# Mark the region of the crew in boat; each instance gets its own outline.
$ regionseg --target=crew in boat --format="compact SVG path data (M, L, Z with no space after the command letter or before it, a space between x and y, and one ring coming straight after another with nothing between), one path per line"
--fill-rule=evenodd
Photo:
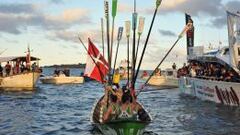
M70 75L70 70L66 68L63 70L63 72L65 75L65 76L69 77Z
M174 70L176 70L177 67L175 63L173 63L172 68Z
M104 113L103 120L105 122L110 120L114 120L117 119L120 112L120 106L118 102L117 101L117 96L116 96L112 94L110 96L110 106L106 109L108 110Z
M142 74L141 78L147 77L148 75L148 73L145 69Z
M16 59L18 60L16 61L14 70L16 74L19 74L20 72L20 59Z
M11 71L11 67L12 67L8 61L7 64L5 66L6 76L9 76Z
M114 74L113 77L113 86L114 84L117 88L118 89L119 89L119 85L121 76L120 77L119 69L116 69Z
M158 68L155 72L154 75L157 76L161 76L161 69Z
M59 71L56 67L54 71L54 76L59 76L60 72L60 69Z
M24 61L22 61L20 66L20 70L22 74L26 69L25 64L24 66Z
M37 69L37 65L35 61L31 66L32 70L32 71L36 71Z
M134 116L134 111L132 107L132 97L128 94L124 94L122 97L122 102L119 115L118 117L121 119L133 119L135 115Z

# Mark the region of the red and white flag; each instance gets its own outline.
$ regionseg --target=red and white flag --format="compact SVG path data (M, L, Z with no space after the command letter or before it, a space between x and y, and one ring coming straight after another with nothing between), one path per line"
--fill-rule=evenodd
M89 44L88 45L88 54L84 76L86 76L96 80L97 81L101 82L101 83L105 82L105 76L107 75L108 71L108 64L106 60L105 60L103 56L96 47L91 41L92 40L88 39Z

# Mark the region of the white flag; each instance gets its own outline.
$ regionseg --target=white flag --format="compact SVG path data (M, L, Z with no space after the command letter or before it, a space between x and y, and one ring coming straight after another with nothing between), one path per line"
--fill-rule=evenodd
M228 30L229 42L230 59L230 64L236 69L237 67L239 71L240 65L240 17L239 15L228 12L227 13Z

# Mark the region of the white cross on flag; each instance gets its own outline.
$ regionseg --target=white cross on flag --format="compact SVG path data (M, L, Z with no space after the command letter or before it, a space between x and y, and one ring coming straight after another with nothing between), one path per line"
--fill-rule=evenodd
M88 45L88 54L84 76L86 76L96 80L96 81L103 82L101 83L105 82L105 76L107 75L108 71L108 64L102 55L96 47L91 41L92 40L88 39L89 44Z

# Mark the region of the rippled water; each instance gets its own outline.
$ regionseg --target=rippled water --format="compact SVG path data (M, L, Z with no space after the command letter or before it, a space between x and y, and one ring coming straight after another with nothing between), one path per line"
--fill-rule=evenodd
M4 92L0 93L0 135L33 135L40 134L53 135L58 134L77 135L96 135L100 134L99 131L93 128L90 122L90 115L93 104L102 95L103 91L100 84L93 82L88 82L82 85L44 85L40 83L38 85L38 89L34 92L26 92L16 93ZM238 108L234 107L229 107L213 104L215 103L204 102L194 98L183 96L179 96L178 89L173 89L171 90L161 90L142 93L139 97L140 100L153 117L153 121L147 128L146 134L157 135L219 135L230 134L232 135L240 133L240 112ZM50 70L45 70L45 74L49 74ZM74 71L77 75L80 71Z

